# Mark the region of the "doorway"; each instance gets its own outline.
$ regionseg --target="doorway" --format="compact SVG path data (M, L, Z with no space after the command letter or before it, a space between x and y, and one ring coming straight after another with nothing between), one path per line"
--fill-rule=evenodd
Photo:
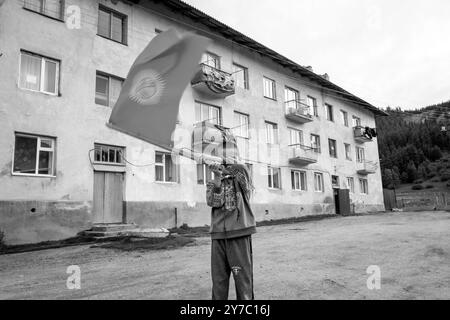
M108 172L94 171L94 197L93 206L94 218L93 222L96 223L108 224L117 223L124 223L123 206L123 186L124 174L116 172Z

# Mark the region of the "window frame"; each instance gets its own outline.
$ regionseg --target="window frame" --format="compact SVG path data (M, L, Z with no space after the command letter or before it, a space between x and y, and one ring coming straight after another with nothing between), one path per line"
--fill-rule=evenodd
M101 37L115 42L123 45L128 46L128 16L125 14L101 4L99 4L97 22L97 35ZM109 26L109 36L106 36L99 33L99 28L100 22L99 24L100 16L100 11L102 11L109 14L110 15ZM112 18L114 15L122 20L122 41L119 41L112 38L112 29L113 27Z
M279 138L278 125L279 124L268 121L265 121L266 137L266 144L271 145L278 145L279 143ZM270 138L273 138L274 142L269 141L269 137L270 135ZM269 126L272 126L272 130L269 131ZM269 133L269 132L273 132L273 134L269 135Z
M356 153L356 162L359 163L364 163L365 161L365 149L361 147L357 146L356 147L355 149ZM362 154L362 158L361 156ZM361 151L363 152L360 152Z
M359 178L360 194L363 195L369 195L369 188L368 179L364 178Z
M329 154L330 157L333 158L337 159L338 158L337 141L334 139L329 138L328 140ZM332 154L332 149L333 151L332 145L333 143L334 150L334 154Z
M98 143L94 143L94 158L93 163L98 165L115 166L119 166L121 167L126 166L124 155L126 150L125 147ZM109 154L112 149L114 149L117 158L117 152L121 154L121 162L109 162L97 161L96 158L97 147L101 147L99 151L103 151L103 148L107 148L108 159L109 158Z
M276 87L276 81L272 79L265 76L263 76L263 96L268 99L275 101L277 100ZM268 96L266 96L266 81L270 82L271 84L272 97Z
M295 170L291 170L291 186L293 191L302 192L304 192L308 191L307 174L307 172L303 170L299 170L293 169ZM299 189L296 188L296 182L298 181L294 180L298 177ZM304 178L302 181L302 176Z
M332 175L331 178L331 184L333 189L340 189L340 177L337 175ZM336 183L333 182L335 181Z
M57 59L44 56L39 54L24 50L20 50L19 69L19 76L18 87L22 90L24 90L41 93L48 95L55 96L60 96L60 82L59 84L60 76L60 67L61 61ZM22 78L22 56L23 54L36 57L41 60L40 73L40 79L39 90L25 88L21 86ZM52 63L56 63L55 78L55 89L56 93L49 92L44 90L45 82L45 66L47 61Z
M174 181L166 181L166 156L170 156L172 158L173 154L171 153L159 151L155 151L155 161L154 165L155 169L154 171L155 177L154 176L155 183L162 184L171 184L176 185L174 184L179 184L180 180L180 171L178 167L178 164L173 161L173 159L171 159L172 162L174 167L175 173L175 177ZM161 181L157 180L156 169L156 167L161 167L163 168L162 173L163 171L163 180L165 181ZM158 154L162 154L162 162L160 163L156 161L156 158Z
M334 122L334 109L333 105L329 104L330 103L325 103L326 117L327 120L331 122Z
M203 64L215 69L220 70L221 70L221 57L217 54L210 51L207 51L203 53L201 64ZM209 61L215 61L215 65L213 66L209 64ZM206 57L207 58L206 61L204 61L202 60ZM213 58L214 59L209 59L209 57Z
M347 177L347 184L349 192L349 193L353 194L355 193L355 189L354 178L352 177Z
M313 111L313 116L318 117L319 117L318 109L317 100L316 98L308 95L307 98L307 103ZM310 105L310 101L312 101L312 105Z
M208 182L212 181L214 179L215 175L215 173L211 170L208 167L208 165L203 163L203 164L196 163L196 167L197 185L201 185L206 186ZM198 170L199 166L202 166L202 172L203 178L202 176L203 182L204 183L199 183L199 179ZM210 173L212 178L208 179L207 174ZM209 170L209 172L207 171Z
M290 146L293 147L299 147L304 146L304 137L303 130L295 128L289 127L288 126L289 134L289 138ZM293 140L299 140L298 142Z
M213 124L222 125L222 107L206 103L196 100L194 103L194 111L195 123L201 123L206 121L209 123ZM211 117L213 113L212 110L216 110L214 109L218 110L219 114L219 118L217 123L215 122L211 122L211 120L216 119ZM202 120L203 114L203 109L204 107L208 107L208 119L206 119ZM197 106L200 106L200 119L198 122L197 117Z
M45 2L49 0L42 0L42 10L39 11L27 6L27 4L26 0L25 0L22 8L28 11L36 13L43 16L60 22L64 22L65 14L65 4L66 6L65 0L59 0L60 2L60 16L58 17L47 14L45 8Z
M352 154L351 145L352 144L344 143L344 148L346 160L353 161L351 154ZM348 151L347 149L348 146Z
M123 78L113 75L97 70L96 73L96 77L95 94L95 98L94 100L96 105L104 106L105 107L112 108L111 101L111 79L112 79L120 81L122 82L122 88L125 81ZM97 102L97 77L101 77L109 79L108 80L108 88L107 105L102 104Z
M271 190L282 190L281 177L281 168L277 167L269 166L266 168L268 169L267 174L267 178L271 177L272 187L269 182L270 182L268 178L268 189ZM278 188L274 187L274 175L275 169L278 173L278 183L279 187Z
M249 90L250 88L249 81L249 77L248 68L239 64L235 62L233 62L232 65L233 70L232 71L233 77L235 81L236 87L239 87L245 90ZM243 72L244 78L244 87L238 86L237 83L236 79L234 75L240 72ZM240 69L239 71L235 69Z
M357 127L361 127L361 118L354 115L352 117L352 124L354 128Z
M314 151L316 153L321 154L321 142L320 135L315 134L311 133L310 136L311 147ZM317 138L318 144L318 146L314 147L313 138L313 137Z
M343 119L343 124L345 127L349 127L348 114L348 112L342 109L340 110L342 121Z
M11 175L16 176L32 177L51 178L56 178L56 137L47 136L43 135L38 135L19 132L15 132L14 137L14 145L12 155ZM16 146L16 137L32 138L36 139L37 148L36 149L35 174L15 172L14 169L15 158ZM39 172L39 157L40 151L46 151L52 153L52 174L40 174L36 172ZM41 148L41 139L47 139L52 141L52 148Z
M323 193L325 192L324 181L324 177L323 173L318 172L314 172L314 192L319 193ZM317 187L316 181L316 177L320 177L319 181L320 183L320 187L321 189L319 190L315 187Z
M288 110L290 108L294 108L297 110L299 106L300 95L300 91L288 86L285 86L284 91L284 100L286 110ZM288 96L290 92L295 98L290 100L288 100ZM292 103L293 105L293 106L291 105Z

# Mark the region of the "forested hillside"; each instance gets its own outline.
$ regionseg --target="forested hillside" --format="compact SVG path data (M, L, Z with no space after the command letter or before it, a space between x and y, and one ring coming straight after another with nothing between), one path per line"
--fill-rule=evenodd
M383 180L384 187L391 188L402 183L409 183L425 181L434 178L443 181L450 181L450 160L446 159L450 151L450 101L414 111L403 111L399 108L386 110L390 116L377 118L378 140Z

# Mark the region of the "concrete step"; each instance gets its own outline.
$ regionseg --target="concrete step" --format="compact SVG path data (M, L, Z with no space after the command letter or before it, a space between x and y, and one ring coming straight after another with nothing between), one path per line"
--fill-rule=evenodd
M123 231L132 230L138 228L138 226L134 224L94 224L91 229L90 231L103 232L108 232Z
M171 234L167 229L159 228L158 229L140 228L135 225L129 225L129 229L115 230L110 230L102 231L102 228L98 229L98 228L85 231L79 233L79 235L84 237L98 239L125 237L148 238L162 238L167 237ZM133 228L130 227L133 226Z

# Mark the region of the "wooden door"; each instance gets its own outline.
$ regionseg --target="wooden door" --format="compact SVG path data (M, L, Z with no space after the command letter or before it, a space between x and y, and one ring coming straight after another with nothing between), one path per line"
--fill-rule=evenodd
M94 223L123 223L123 173L107 172L102 172L94 171L94 203L93 207L94 213Z

